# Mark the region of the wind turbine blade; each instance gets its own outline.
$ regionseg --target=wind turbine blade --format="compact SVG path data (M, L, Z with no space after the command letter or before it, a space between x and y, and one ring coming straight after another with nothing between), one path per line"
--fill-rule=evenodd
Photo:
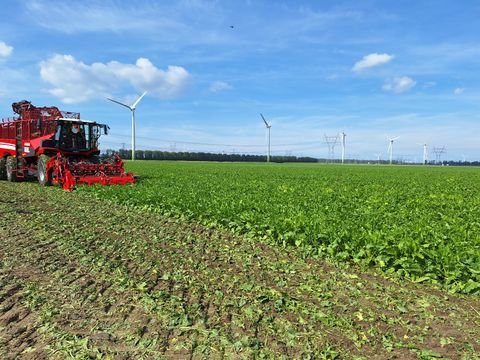
M266 127L269 128L273 126L269 124L265 119L262 114L259 115L262 117L263 121L264 122Z
M107 98L107 100L109 100L113 102L128 108L128 109L133 110L130 106L115 100L110 98Z
M261 116L267 128L271 127L270 126L266 120L265 119L263 115L263 114L260 113Z
M135 109L138 104L147 93L147 91L145 91L135 102L131 107L133 109Z
M398 136L396 137L391 139L392 141L396 140L400 138L400 136Z

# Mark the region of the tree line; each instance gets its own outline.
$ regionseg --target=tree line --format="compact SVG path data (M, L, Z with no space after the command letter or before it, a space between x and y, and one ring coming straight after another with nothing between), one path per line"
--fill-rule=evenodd
M175 160L198 161L240 162L267 162L267 155L235 154L214 153L200 152L173 152L153 150L135 150L135 158L139 160ZM270 156L270 161L278 163L289 162L318 162L317 158L308 157L286 156ZM118 150L107 150L107 154L116 153L123 159L131 159L131 150L125 149Z
M212 153L204 152L177 152L153 150L135 150L135 158L139 160L173 160L196 161L240 162L267 162L267 155L238 154ZM274 155L270 157L270 162L281 163L289 162L306 163L341 163L341 159L331 159L296 156L282 156ZM448 166L480 166L480 161L443 161L436 163L430 160L427 165ZM385 165L389 164L389 160L371 160L345 159L345 163L354 164L380 164ZM125 149L116 150L110 149L106 151L107 154L117 153L122 159L131 160L131 150ZM421 164L394 160L393 163L397 165L423 165Z

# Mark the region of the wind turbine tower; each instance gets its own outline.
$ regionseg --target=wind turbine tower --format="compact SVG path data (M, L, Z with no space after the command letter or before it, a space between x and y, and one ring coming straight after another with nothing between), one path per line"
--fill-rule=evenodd
M393 145L394 141L398 139L400 137L393 137L395 138L391 138L387 139L389 140L388 152L389 150L389 162L391 166L393 159Z
M428 149L427 144L424 144L423 147L423 163L425 166L428 162Z
M341 133L342 139L342 164L344 164L345 156L345 151L346 143L345 139L346 137L346 133L344 132Z
M263 115L264 114L260 114L263 120L268 131L268 147L267 158L267 162L270 162L270 141L271 137L270 136L270 132L272 125L267 122Z
M142 99L147 93L146 90L132 105L128 105L120 102L116 100L110 98L106 98L111 101L127 108L131 111L132 115L132 161L135 160L135 113L136 107Z

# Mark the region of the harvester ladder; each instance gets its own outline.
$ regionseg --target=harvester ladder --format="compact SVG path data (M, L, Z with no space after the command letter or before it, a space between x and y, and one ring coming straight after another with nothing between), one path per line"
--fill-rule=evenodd
M24 178L24 165L23 156L22 127L22 121L17 121L16 124L16 138L15 144L16 154L16 177L19 178Z

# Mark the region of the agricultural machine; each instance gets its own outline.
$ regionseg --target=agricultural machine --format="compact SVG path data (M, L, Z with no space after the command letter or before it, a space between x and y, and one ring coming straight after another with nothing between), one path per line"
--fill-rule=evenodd
M109 127L103 124L81 119L79 113L61 111L56 107L35 107L29 101L25 100L12 104L12 110L19 116L2 120L0 124L0 179L14 182L36 177L41 185L59 185L69 192L78 184L92 184L99 183L103 185L135 183L135 179L132 173L125 173L123 166L123 162L117 154L102 160L98 146L98 140L101 134L107 134Z

